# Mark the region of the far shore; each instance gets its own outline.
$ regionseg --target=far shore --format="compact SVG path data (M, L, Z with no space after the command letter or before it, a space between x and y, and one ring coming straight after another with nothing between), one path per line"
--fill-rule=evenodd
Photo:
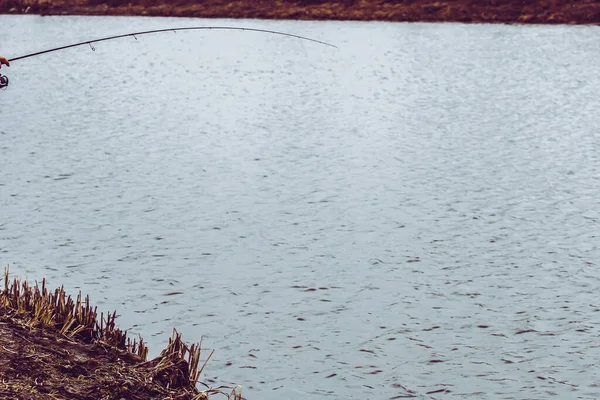
M575 2L564 0L490 0L475 2L467 0L430 1L406 0L241 0L234 1L220 0L175 0L171 1L145 0L0 0L0 14L78 15L143 16L191 17L202 18L325 20L385 21L404 22L452 22L475 23L530 24L582 24L593 25L600 24L600 2Z

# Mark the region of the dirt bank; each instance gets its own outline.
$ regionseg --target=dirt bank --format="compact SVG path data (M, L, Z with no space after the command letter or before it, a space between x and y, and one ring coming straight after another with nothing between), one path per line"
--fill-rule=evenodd
M48 15L73 14L78 15L134 15L221 18L291 19L306 20L365 20L398 21L509 23L566 24L600 24L600 2L590 0L575 2L568 0L452 0L445 1L391 0L241 0L234 1L220 0L174 0L170 1L158 0L0 0L0 13L28 13Z
M0 400L123 400L207 400L211 394L226 394L220 398L241 400L241 395L230 388L198 390L196 386L203 367L199 366L200 349L197 345L187 346L175 331L167 346L156 359L146 361L148 350L141 338L139 342L128 340L126 333L115 327L115 314L98 315L87 299L82 301L81 295L76 299L67 296L62 288L48 292L43 281L41 286L30 287L26 282L10 281L5 270L4 290L0 291Z

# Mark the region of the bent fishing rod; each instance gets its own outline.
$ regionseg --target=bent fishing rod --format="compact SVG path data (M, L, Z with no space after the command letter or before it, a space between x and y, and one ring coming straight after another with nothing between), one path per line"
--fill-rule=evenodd
M221 26L195 26L191 27L187 27L169 28L143 31L117 35L100 38L62 46L32 53L17 57L14 57L8 60L11 63L20 60L44 54L84 45L89 45L92 50L95 51L93 44L99 42L112 40L127 37L134 37L137 41L137 36L155 33L184 31L189 30L234 30L267 33L295 38L313 42L331 47L338 48L335 45L322 41L294 34L271 30L241 27ZM0 89L6 88L9 82L7 77L0 74Z

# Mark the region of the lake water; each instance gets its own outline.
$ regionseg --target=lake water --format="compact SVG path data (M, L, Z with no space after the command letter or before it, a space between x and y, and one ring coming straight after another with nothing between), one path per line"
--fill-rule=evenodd
M189 342L203 340L204 357L216 350L202 377L213 384L241 384L247 399L365 399L432 398L483 399L600 398L600 298L599 246L600 192L600 27L209 20L144 18L0 16L1 54L10 57L84 40L139 30L196 25L226 25L278 30L332 42L338 49L276 35L234 31L193 31L141 36L83 46L19 61L2 70L12 81L0 95L0 262L18 276L88 294L101 310L117 310L119 326L148 340L153 357L165 345L173 327Z

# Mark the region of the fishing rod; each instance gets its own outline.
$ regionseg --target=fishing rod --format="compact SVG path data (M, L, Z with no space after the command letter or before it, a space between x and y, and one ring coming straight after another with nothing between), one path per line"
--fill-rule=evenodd
M104 41L127 37L134 37L137 41L137 36L155 33L184 31L189 30L234 30L267 33L295 38L313 42L331 47L338 48L335 45L322 41L294 34L271 30L241 27L221 26L195 26L191 27L170 28L142 31L117 35L100 38L62 46L32 53L17 57L14 57L8 60L11 63L20 60L44 54L84 45L89 45L92 50L95 51L93 44ZM0 74L0 89L5 89L8 85L9 81L7 77Z

